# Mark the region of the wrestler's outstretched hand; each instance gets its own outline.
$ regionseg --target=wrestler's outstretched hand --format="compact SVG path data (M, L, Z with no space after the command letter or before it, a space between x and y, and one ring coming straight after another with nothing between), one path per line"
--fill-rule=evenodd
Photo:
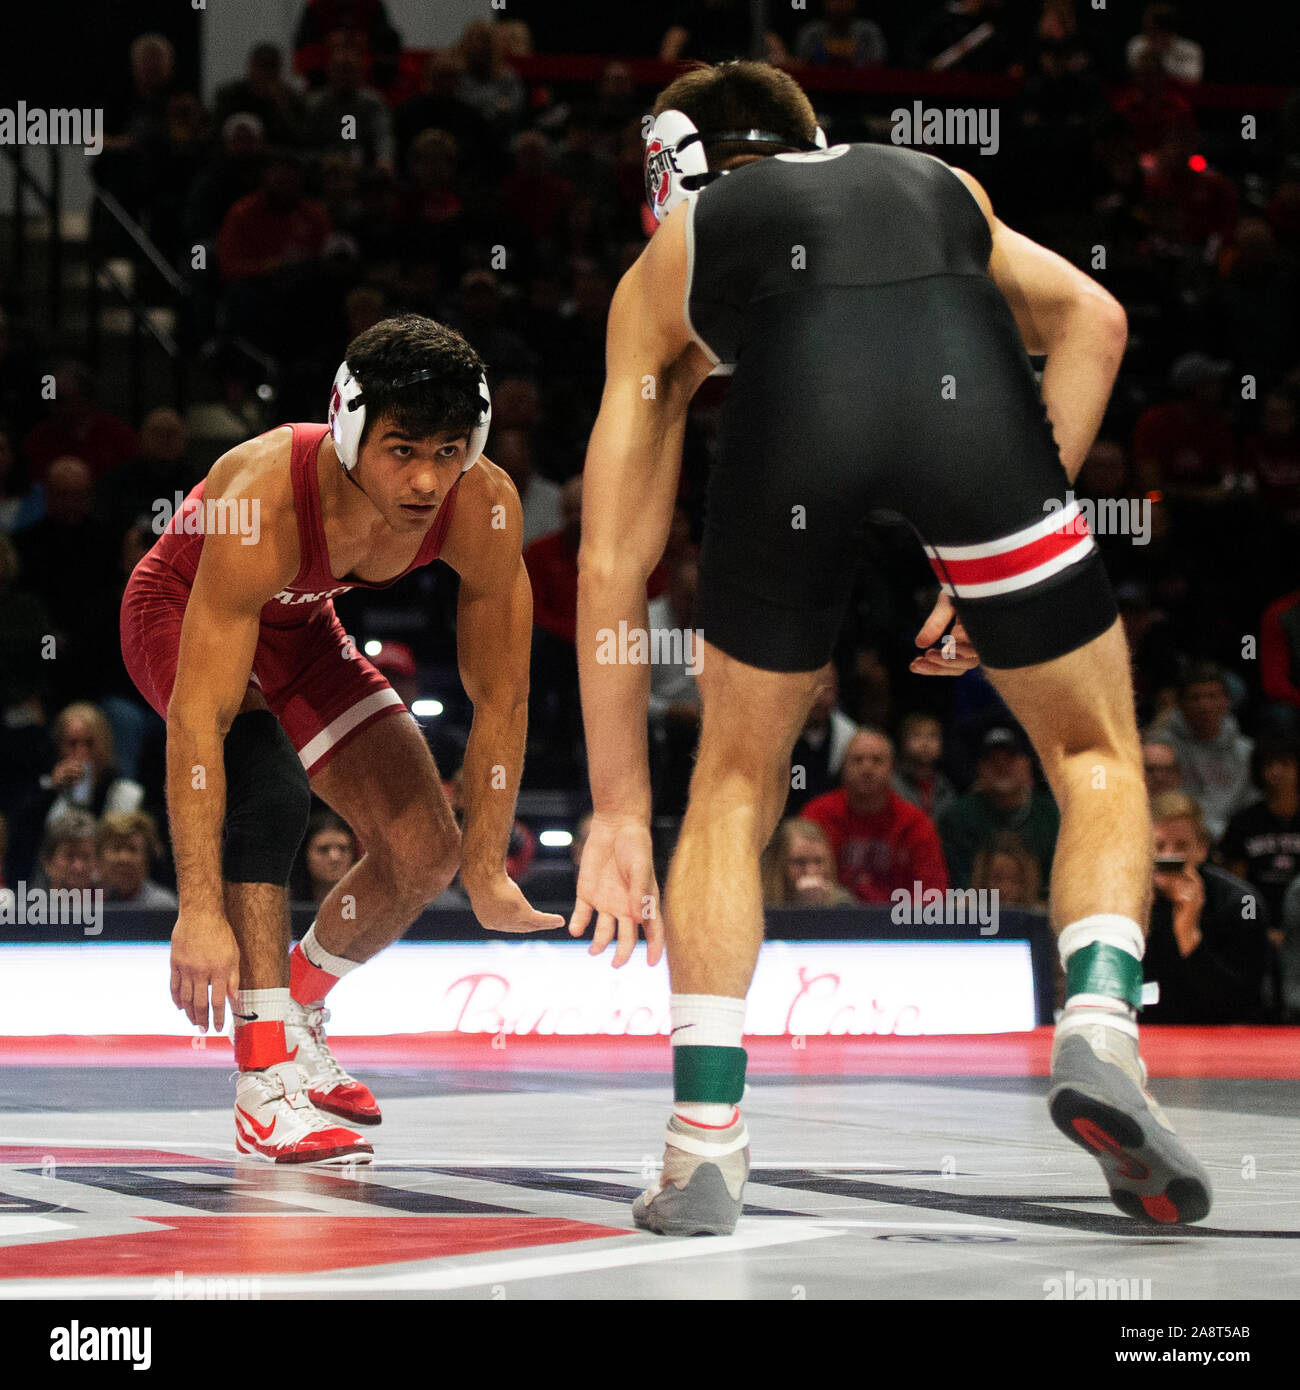
M597 814L593 815L580 866L575 908L568 926L571 936L583 936L594 912L597 919L589 954L600 955L617 936L613 965L618 968L630 960L641 927L646 939L648 964L657 964L663 952L664 936L659 892L654 871L652 842L648 823L636 817Z
M508 933L526 933L556 929L564 925L564 918L559 914L539 912L532 907L518 885L504 872L481 885L466 886L476 918L485 929Z

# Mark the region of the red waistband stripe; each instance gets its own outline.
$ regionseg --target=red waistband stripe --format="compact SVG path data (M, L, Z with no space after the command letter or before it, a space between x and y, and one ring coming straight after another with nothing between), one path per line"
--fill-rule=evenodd
M1076 500L1036 523L997 540L973 545L924 547L943 591L950 596L972 599L994 596L1028 588L1087 558L1096 546Z

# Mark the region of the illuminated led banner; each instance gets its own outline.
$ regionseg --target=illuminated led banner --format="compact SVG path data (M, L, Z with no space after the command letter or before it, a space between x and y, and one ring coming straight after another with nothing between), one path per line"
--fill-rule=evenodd
M399 943L341 981L330 995L331 1033L354 1036L433 1032L521 1035L666 1035L669 1031L669 987L666 967L648 968L642 947L620 971L611 969L609 955L592 959L580 942L490 942L475 943ZM972 1034L1031 1030L1036 1024L1030 946L1024 941L771 941L763 949L748 1003L746 1032L759 1035ZM99 1034L186 1035L193 1031L170 1001L168 947L160 943L0 947L0 1035Z

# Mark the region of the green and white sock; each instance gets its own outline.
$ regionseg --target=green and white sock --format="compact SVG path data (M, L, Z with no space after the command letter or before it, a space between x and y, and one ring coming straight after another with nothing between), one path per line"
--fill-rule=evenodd
M747 1056L742 1044L746 1000L721 996L673 994L670 1001L671 1006L675 1115L701 1128L728 1129L738 1116L737 1106L743 1094Z
M1062 964L1066 974L1066 1002L1056 1028L1057 1037L1101 1021L1137 1039L1136 1015L1142 1000L1142 960L1146 941L1138 923L1119 914L1095 914L1066 926L1057 938Z

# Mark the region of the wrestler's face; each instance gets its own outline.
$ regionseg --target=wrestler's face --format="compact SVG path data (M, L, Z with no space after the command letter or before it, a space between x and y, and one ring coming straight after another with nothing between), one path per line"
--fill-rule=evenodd
M442 433L421 438L412 437L391 420L381 417L368 432L357 462L356 479L393 529L415 532L427 529L440 503L462 472L469 436Z

